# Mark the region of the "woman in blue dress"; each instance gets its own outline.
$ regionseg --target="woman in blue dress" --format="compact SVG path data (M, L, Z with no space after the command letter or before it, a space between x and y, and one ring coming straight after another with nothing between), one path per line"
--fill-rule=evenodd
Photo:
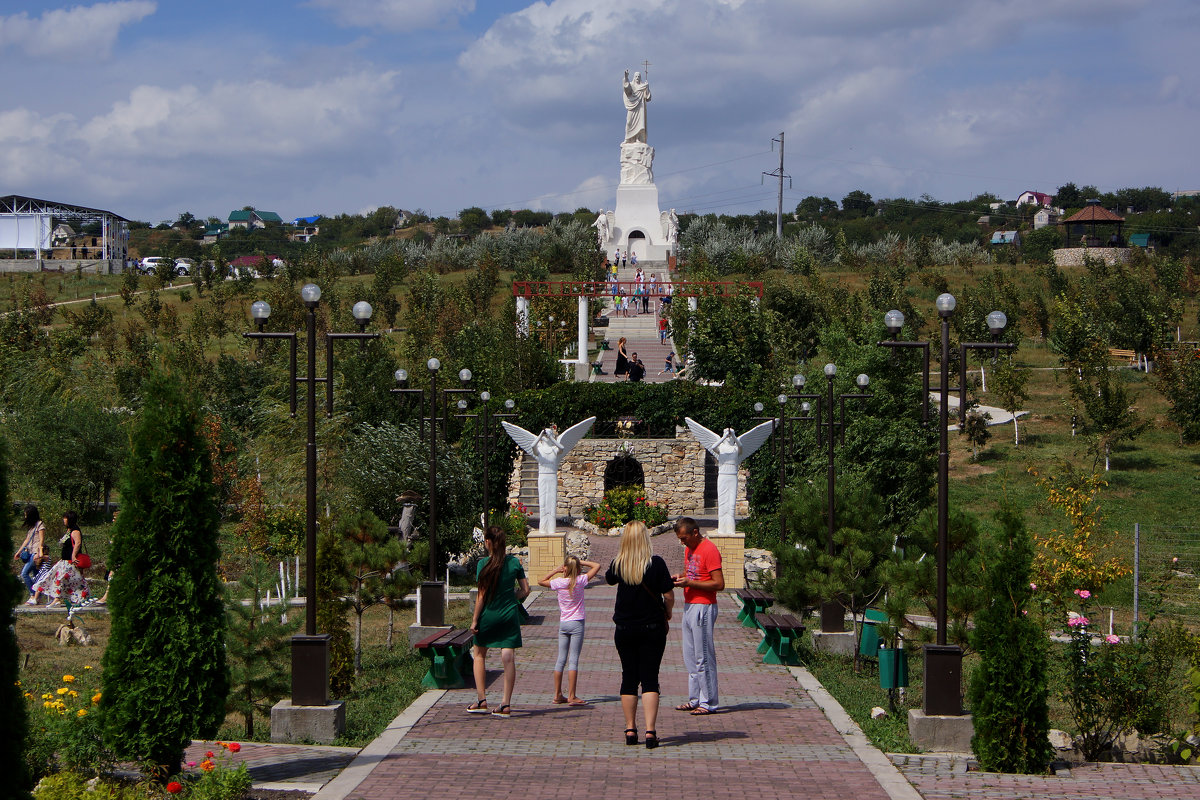
M489 556L477 566L477 580L478 590L471 630L475 634L473 652L473 671L478 700L467 708L468 713L485 714L506 718L511 715L511 699L515 683L515 649L522 646L520 602L530 593L529 584L519 559L506 553L506 534L499 526L489 526L483 539ZM486 656L489 648L500 648L503 671L502 704L493 710L489 709L486 699Z

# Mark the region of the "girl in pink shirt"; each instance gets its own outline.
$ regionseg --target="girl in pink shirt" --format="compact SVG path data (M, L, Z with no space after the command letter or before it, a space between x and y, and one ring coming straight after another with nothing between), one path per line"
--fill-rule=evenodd
M578 673L578 663L583 641L585 616L584 592L588 584L597 574L601 564L567 556L562 566L554 570L539 581L539 585L556 591L560 609L560 618L557 661L554 673L554 704L568 703L575 706L586 705L586 701L579 698L576 693ZM562 695L562 679L565 666L568 676L568 696Z

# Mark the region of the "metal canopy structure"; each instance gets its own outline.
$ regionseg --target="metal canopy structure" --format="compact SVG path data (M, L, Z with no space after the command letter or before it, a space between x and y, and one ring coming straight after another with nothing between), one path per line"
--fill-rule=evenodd
M661 284L640 283L632 281L514 281L512 285L513 296L521 298L550 297L605 297L617 294L633 296L639 287L651 297L658 299L669 296L674 297L753 297L761 299L763 292L763 283L755 281L745 282L709 282L679 280L671 282L670 293Z
M128 220L110 211L18 195L0 196L0 254L11 249L14 258L19 258L20 251L33 251L38 262L43 259L43 251L51 249L51 233L56 222L71 221L78 223L99 223L101 228L101 259L124 259L128 246Z

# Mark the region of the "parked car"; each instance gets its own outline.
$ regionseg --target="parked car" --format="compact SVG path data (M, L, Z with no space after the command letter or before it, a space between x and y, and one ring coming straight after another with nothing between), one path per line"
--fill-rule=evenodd
M179 276L190 276L195 267L195 263L193 259L184 257L175 260L175 273Z
M156 273L159 267L171 263L170 259L158 256L151 256L142 258L139 267L140 272L144 274L152 274Z

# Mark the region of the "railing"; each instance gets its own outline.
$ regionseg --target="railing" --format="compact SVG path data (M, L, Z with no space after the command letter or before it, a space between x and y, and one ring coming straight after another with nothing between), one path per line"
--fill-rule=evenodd
M717 282L677 281L665 283L656 283L629 281L514 281L512 287L513 297L602 297L618 295L626 296L675 297L752 297L761 298L763 294L763 282Z

